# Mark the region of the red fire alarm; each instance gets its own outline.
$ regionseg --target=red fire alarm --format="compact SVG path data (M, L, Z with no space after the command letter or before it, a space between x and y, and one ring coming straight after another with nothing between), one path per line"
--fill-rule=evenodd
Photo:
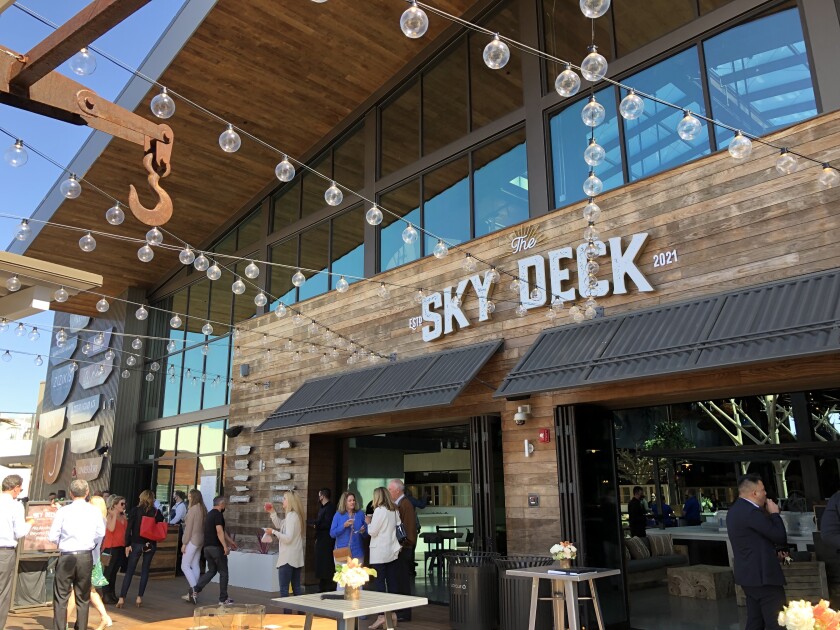
M549 443L551 440L551 433L549 428L544 428L539 430L539 443Z

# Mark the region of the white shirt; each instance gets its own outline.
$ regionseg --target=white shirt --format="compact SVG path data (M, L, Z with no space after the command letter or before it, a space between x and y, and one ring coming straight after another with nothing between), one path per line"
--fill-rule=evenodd
M0 494L0 547L16 547L18 539L28 534L32 525L25 522L25 514L23 504L5 491Z
M102 517L100 510L83 499L77 499L68 505L61 507L57 512L52 523L49 534L49 541L57 544L60 551L65 552L92 550L100 544L105 534L105 521Z
M173 507L174 511L174 515L171 520L169 524L176 524L184 522L187 511L187 507L185 502L182 501L177 503Z

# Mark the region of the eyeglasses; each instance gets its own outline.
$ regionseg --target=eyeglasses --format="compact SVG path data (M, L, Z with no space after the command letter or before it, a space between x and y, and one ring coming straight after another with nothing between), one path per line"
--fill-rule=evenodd
M122 506L126 505L126 502L125 501L121 501L120 503L119 501L119 505L124 505Z

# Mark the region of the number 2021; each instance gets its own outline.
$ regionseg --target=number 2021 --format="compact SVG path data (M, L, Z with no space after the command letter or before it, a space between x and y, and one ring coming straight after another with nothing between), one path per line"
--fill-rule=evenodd
M678 261L678 256L676 250L672 250L670 251L658 253L653 255L653 267L659 267L671 264Z

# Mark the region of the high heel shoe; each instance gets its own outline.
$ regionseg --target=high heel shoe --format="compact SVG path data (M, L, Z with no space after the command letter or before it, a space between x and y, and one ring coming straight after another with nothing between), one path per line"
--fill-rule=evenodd
M138 596L135 601L135 605L139 608L142 607L142 598L139 596Z
M103 630L113 625L113 621L110 617L106 615L102 620L95 630Z
M374 623L368 626L369 630L376 630L385 626L385 619L384 615L379 615Z
M116 608L122 609L124 606L125 602L123 597L119 597L116 604Z

